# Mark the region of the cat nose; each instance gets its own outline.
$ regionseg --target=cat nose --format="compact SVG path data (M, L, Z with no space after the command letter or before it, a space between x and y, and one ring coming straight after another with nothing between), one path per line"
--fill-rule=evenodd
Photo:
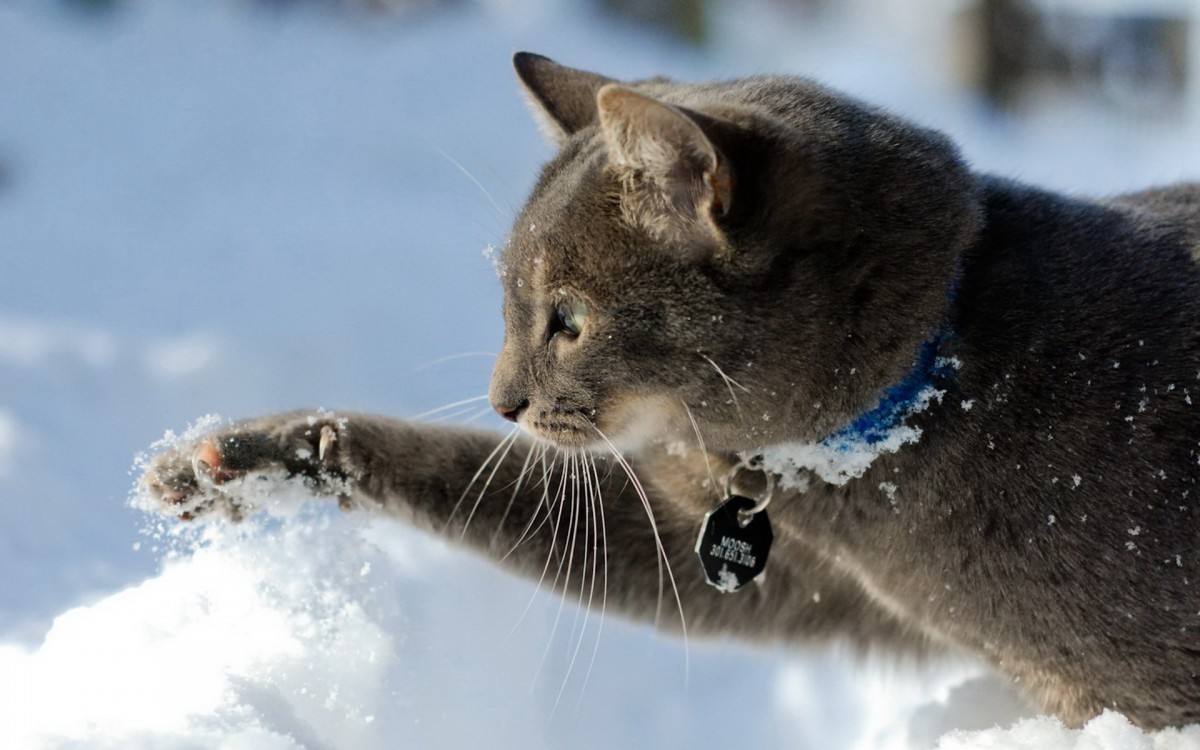
M529 405L527 398L515 407L504 404L493 404L494 409L499 415L505 419L515 423L519 418L521 414Z

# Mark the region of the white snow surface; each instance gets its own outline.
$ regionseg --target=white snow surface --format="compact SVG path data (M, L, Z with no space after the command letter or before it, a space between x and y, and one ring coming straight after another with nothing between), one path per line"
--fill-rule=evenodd
M507 65L510 53L525 48L624 78L663 73L691 79L775 71L810 74L952 132L975 163L1062 188L1113 192L1200 174L1197 128L1109 124L1095 117L1042 121L1037 129L989 120L922 52L946 31L902 3L848 3L840 24L798 25L771 2L721 5L715 50L704 56L671 40L600 18L565 0L464 2L369 23L323 9L269 11L230 0L130 1L87 22L57 4L17 0L0 5L0 225L4 262L0 285L0 748L540 748L681 747L1170 749L1200 748L1196 727L1149 735L1110 713L1075 731L1030 714L1004 682L969 661L904 666L876 656L858 665L838 648L804 653L666 638L611 617L600 620L445 544L397 524L279 493L268 512L238 526L179 527L128 509L129 460L168 428L213 411L238 416L318 405L408 415L483 393L501 332L498 285L480 248L500 244L508 222L547 155ZM487 410L470 405L447 416L461 422Z
M1019 721L1011 729L980 732L951 732L940 739L937 745L938 750L977 750L984 747L993 750L1191 750L1200 746L1200 726L1193 725L1180 729L1171 729L1149 734L1141 732L1123 716L1113 711L1106 711L1078 730L1067 729L1056 719L1049 717L1038 717Z
M292 519L286 531L266 523L206 530L202 542L168 558L160 574L91 605L60 614L40 647L32 653L9 646L0 651L1 747L67 746L74 741L92 747L129 748L238 747L269 748L328 747L384 747L392 726L375 718L390 713L389 681L398 678L396 644L404 631L396 600L387 594L386 577L365 573L381 552L363 541L353 528L324 520L302 523Z

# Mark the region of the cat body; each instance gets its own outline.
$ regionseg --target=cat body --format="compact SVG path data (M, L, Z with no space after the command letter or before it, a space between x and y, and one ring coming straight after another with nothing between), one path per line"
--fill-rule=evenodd
M413 520L583 600L581 582L604 571L607 609L687 632L800 644L837 639L909 653L945 649L975 653L1014 678L1032 701L1076 725L1110 707L1148 728L1200 722L1200 523L1195 510L1200 451L1200 311L1200 185L1185 185L1099 201L1076 200L968 170L948 139L800 79L768 77L721 83L683 84L656 79L626 85L522 52L514 59L519 77L560 152L545 168L501 255L506 335L492 381L491 402L523 431L507 436L359 414L295 413L242 422L161 455L144 482L154 499L187 519L211 510L240 515L239 485L270 471L303 478L318 493ZM775 539L764 576L732 594L705 583L694 550L702 518L724 499L727 485L768 502Z

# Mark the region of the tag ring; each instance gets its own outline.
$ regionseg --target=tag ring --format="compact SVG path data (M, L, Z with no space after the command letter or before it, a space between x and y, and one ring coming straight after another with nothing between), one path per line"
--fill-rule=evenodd
M738 519L741 526L746 526L754 516L765 510L772 499L775 487L774 473L763 471L766 483L766 490L761 498L756 499L755 505L750 508L738 512ZM733 478L740 467L736 467L725 478L726 497L733 495Z

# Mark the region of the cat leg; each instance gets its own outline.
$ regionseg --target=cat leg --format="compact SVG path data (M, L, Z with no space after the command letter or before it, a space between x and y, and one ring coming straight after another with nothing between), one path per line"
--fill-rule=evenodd
M214 513L238 521L252 506L260 485L269 491L279 481L297 484L316 496L335 497L345 509L361 507L403 517L438 531L464 534L477 502L482 508L479 533L470 537L476 543L487 525L496 521L479 499L494 495L503 484L510 492L541 469L532 463L533 445L515 433L506 437L482 431L413 423L370 415L343 415L320 411L278 414L239 422L170 448L152 459L141 480L142 492L156 508L189 520Z
M738 635L759 640L808 642L844 638L860 645L884 645L909 652L924 649L924 639L875 605L855 582L790 535L779 535L763 580L728 595L705 583L694 551L701 518L679 510L693 503L664 496L662 487L638 478L652 467L563 451L515 433L505 436L477 430L413 423L378 416L299 412L243 421L167 451L153 459L142 481L147 495L162 509L187 519L215 513L237 520L250 509L254 486L260 479L295 481L316 495L337 497L340 506L384 513L461 542L579 602L655 623L662 629L693 634Z

